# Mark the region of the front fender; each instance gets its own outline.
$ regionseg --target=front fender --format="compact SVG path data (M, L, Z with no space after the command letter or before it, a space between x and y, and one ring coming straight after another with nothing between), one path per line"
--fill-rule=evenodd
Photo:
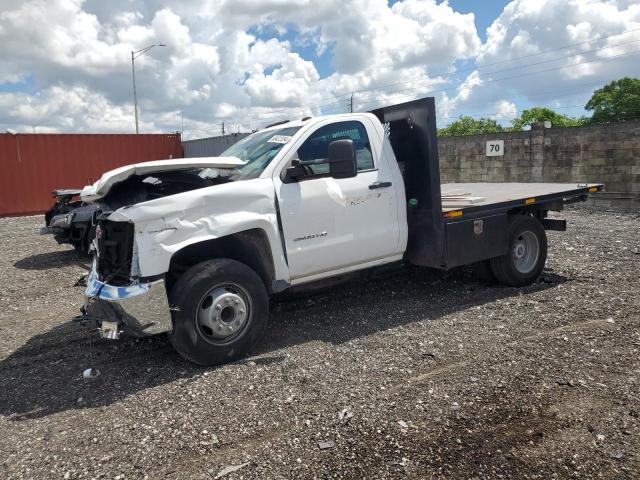
M275 190L271 178L242 181L191 191L143 203L127 208L119 209L110 216L109 220L133 222L135 226L132 272L134 276L149 277L166 273L169 269L171 258L175 253L193 244L220 238L253 229L259 229L265 232L269 242L274 263L274 273L277 280L289 281L289 275L280 240L275 202Z

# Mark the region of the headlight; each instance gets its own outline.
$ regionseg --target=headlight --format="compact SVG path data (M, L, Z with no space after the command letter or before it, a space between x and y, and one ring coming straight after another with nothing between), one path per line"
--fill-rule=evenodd
M73 213L66 213L68 214L58 215L52 218L50 225L52 227L59 227L64 228L69 227L72 221L75 214Z

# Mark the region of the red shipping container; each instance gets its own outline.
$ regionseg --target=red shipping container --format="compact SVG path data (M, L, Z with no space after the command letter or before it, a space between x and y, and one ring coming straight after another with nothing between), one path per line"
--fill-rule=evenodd
M96 181L104 172L120 166L152 160L183 157L180 134L22 134L0 134L0 216L35 214L45 212L53 203L52 190L59 188L81 188Z

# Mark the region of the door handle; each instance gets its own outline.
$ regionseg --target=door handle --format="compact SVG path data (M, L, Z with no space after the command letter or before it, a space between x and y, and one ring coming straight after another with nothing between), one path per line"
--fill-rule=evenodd
M370 185L369 184L369 189L374 190L374 189L385 188L392 186L392 183L387 181L388 182L376 182Z

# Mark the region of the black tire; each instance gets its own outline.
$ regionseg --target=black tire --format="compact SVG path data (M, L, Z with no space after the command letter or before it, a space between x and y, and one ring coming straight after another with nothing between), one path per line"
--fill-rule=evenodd
M490 259L491 270L498 281L509 286L525 286L534 283L540 276L545 266L547 255L547 240L544 228L538 220L528 215L518 215L510 217L508 232L508 250L505 255ZM535 250L537 244L537 253Z
M269 297L264 284L261 279L251 268L237 261L229 259L215 259L196 264L184 273L176 282L170 294L170 303L172 307L173 329L169 336L170 342L178 353L189 361L206 366L218 365L236 360L244 356L263 336L269 313ZM226 333L215 332L214 327L231 329L231 325L238 329L227 338L215 337ZM227 321L223 321L223 312L228 309L232 310L232 316ZM202 318L207 318L207 312L217 315L215 320L203 321ZM231 304L234 298L240 302L240 308ZM235 327L238 316L242 318L242 325ZM231 306L226 305L227 299Z
M78 255L78 256L82 257L86 256L86 253L84 249L84 242L82 241L77 241L75 242L71 242L71 244Z
M95 237L96 233L96 227L91 225L86 228L83 236L81 240L72 243L72 245L77 254L82 257L91 257L89 250L91 243Z
M482 260L484 261L477 262L471 265L472 271L475 276L479 279L487 283L496 283L496 279L491 268L490 260Z

